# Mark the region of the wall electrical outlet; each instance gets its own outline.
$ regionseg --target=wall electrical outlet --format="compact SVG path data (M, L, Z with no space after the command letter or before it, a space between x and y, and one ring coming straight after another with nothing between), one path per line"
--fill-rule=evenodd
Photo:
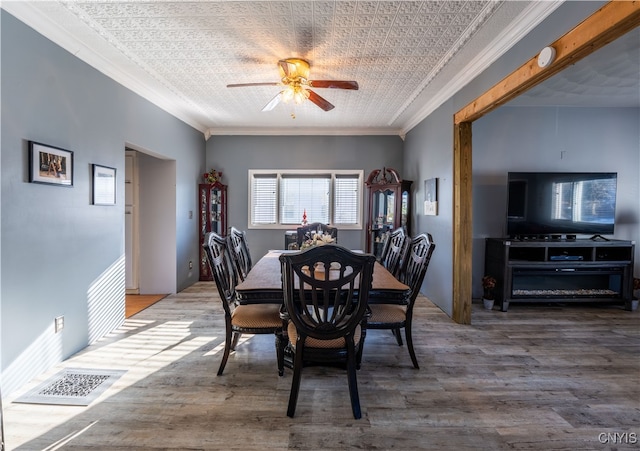
M55 318L55 333L57 333L61 331L64 327L64 316L60 316Z
M189 269L193 269L193 262L191 261L190 260L188 265Z

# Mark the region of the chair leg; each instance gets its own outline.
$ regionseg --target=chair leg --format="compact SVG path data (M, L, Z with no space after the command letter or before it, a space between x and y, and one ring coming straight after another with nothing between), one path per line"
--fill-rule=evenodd
M357 384L355 347L351 337L351 340L347 340L347 362L348 384L352 409L353 415L355 419L361 419L361 410Z
M275 341L277 361L278 371L279 376L284 376L284 351L286 343L285 338L282 331L277 331L275 334Z
M295 413L301 380L301 375L303 367L303 362L304 342L299 335L296 345L294 363L294 368L291 388L287 412L287 416L293 418Z
M360 371L363 352L364 344L366 336L366 326L364 327L361 326L361 338L359 344L359 345L356 349L356 369Z
M391 330L396 339L399 346L402 346L403 344L402 336L401 335L400 328L396 328Z
M407 345L409 352L414 368L419 369L419 365L416 356L413 346L412 336L411 329L411 322L409 317L405 326L405 334Z
M236 349L236 347L242 334L239 332L233 332L233 338L231 346L231 350L235 351Z
M218 377L222 375L228 359L230 353L232 342L231 321L229 317L226 321L227 322L226 326L225 343L222 359L217 373Z

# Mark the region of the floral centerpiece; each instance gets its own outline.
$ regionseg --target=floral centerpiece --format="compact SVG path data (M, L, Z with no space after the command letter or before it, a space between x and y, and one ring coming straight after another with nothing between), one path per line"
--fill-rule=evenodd
M493 290L495 289L496 281L494 277L488 275L483 277L482 281L483 291L483 299L493 300L494 298Z
M214 184L214 183L222 181L221 180L222 176L222 172L212 169L208 172L203 174L204 179L206 184L207 183Z
M322 245L334 243L334 239L331 235L327 234L322 234L314 233L312 234L308 234L304 237L307 238L302 242L301 249L309 248L315 246L322 246Z

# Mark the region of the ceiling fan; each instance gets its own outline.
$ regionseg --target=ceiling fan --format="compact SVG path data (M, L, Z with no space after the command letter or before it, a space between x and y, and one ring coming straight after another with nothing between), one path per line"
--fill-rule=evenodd
M310 65L308 61L300 58L288 58L283 60L278 61L278 65L281 77L281 82L266 82L231 84L226 86L230 88L236 87L259 86L279 86L284 87L261 111L270 111L281 102L287 103L291 101L299 104L308 99L322 109L328 111L334 108L334 105L309 88L325 88L358 90L359 88L357 81L331 80L309 80L309 69Z

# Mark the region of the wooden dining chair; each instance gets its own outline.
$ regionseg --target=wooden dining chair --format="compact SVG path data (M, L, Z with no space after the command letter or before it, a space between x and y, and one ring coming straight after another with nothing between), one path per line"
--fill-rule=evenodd
M218 377L223 374L230 352L236 348L239 338L243 333L250 334L276 334L276 348L277 362L283 361L281 354L283 346L278 345L282 340L282 319L280 315L280 305L275 303L239 305L237 301L235 288L237 284L238 278L229 254L228 245L228 240L214 232L209 232L205 237L204 248L218 291L223 306L225 323L225 344L222 359L217 373Z
M319 232L330 235L333 239L335 244L337 241L338 229L319 222L315 222L301 226L297 228L297 241L298 249L301 248L303 243L308 239L313 238L313 235Z
M231 257L239 278L241 281L245 281L246 276L252 267L252 261L246 237L246 233L232 226L229 230L227 237L229 241L229 249Z
M281 255L284 303L289 319L287 330L289 343L293 354L293 375L287 413L290 418L294 416L300 387L302 370L305 363L327 364L345 363L347 371L349 391L353 415L357 420L361 415L356 374L364 342L367 302L372 280L375 257L370 254L357 253L336 245L324 245L310 248L302 252Z
M384 250L385 254L384 258L381 259L380 263L390 272L395 276L398 277L401 267L401 263L403 255L406 251L406 245L409 238L405 233L404 229L400 227L391 232L391 233L387 239L386 249Z
M419 365L414 351L412 335L412 321L414 305L422 284L433 252L436 247L431 234L419 234L411 240L401 274L401 281L410 287L410 294L406 303L401 305L397 303L384 303L384 299L369 304L369 315L367 322L367 329L391 329L399 345L402 345L401 331L404 327L407 346L414 367L419 370Z

